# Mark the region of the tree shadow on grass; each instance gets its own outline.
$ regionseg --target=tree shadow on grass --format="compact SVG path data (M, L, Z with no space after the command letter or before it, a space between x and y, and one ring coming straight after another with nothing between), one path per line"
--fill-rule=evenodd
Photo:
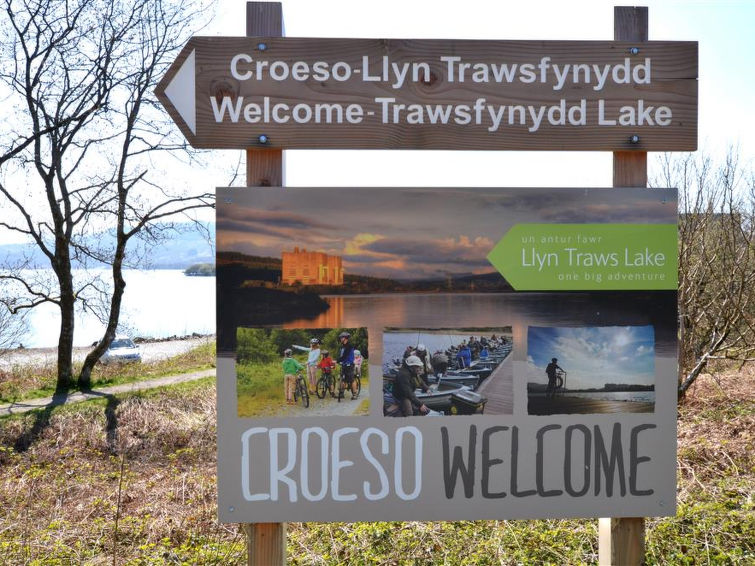
M66 403L69 395L68 389L62 388L58 388L53 395L50 403L41 410L34 413L34 421L31 426L23 431L13 444L14 451L18 453L24 452L40 437L43 432L49 425L52 413L56 407L60 406Z
M82 389L82 393L94 397L100 397L106 399L106 405L104 413L106 421L105 427L106 439L106 444L109 452L113 454L118 453L118 427L117 408L120 404L120 400L112 394L94 390L90 388Z
M70 392L66 389L59 389L53 394L51 402L34 414L34 421L31 426L25 429L13 444L14 452L21 453L27 451L31 445L37 441L49 425L53 411L58 407L64 405L68 400ZM111 394L87 388L81 390L81 393L89 398L94 398L98 397L106 399L106 405L104 413L106 421L105 425L106 443L109 453L118 453L118 426L117 409L121 401Z

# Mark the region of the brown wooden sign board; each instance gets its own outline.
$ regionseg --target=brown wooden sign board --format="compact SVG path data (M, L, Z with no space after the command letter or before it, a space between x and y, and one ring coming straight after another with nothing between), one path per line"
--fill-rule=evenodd
M156 89L156 94L193 147L239 149L257 146L284 149L392 149L689 151L697 149L697 98L698 48L696 42L552 41L513 41L195 37L189 41Z

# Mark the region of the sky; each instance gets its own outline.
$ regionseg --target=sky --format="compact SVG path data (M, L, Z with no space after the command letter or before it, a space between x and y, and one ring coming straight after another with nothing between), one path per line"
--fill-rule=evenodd
M216 237L218 251L237 251L249 255L281 258L281 251L293 251L293 247L342 256L345 273L398 279L441 278L449 274L496 272L485 258L493 247L515 223L529 222L536 223L674 223L676 211L673 191L627 190L560 190L531 188L522 190L475 189L389 189L378 191L355 188L289 188L282 190L236 188L223 190L218 194Z
M438 0L382 0L378 4L344 0L282 0L285 34L290 37L311 37L569 40L612 40L614 2L578 0L570 2L541 1L467 0L462 4ZM612 185L612 157L610 152L552 152L365 150L285 151L284 183L289 186L442 186L604 187ZM721 158L729 146L738 146L742 164L751 166L755 152L755 113L752 109L755 75L750 71L755 50L755 36L750 29L755 17L754 1L653 0L639 4L649 6L649 34L651 40L699 41L699 151ZM231 150L205 150L203 163L169 163L171 175L188 189L200 192L213 191L216 187L244 183L243 175L234 177L238 165L243 166L242 152ZM245 30L245 0L219 0L211 3L212 22L196 35L244 36ZM20 241L17 234L0 231L0 244ZM651 173L660 154L649 154ZM212 212L207 210L202 219L212 220Z
M479 0L465 2L386 0L376 3L336 0L282 0L285 35L291 37L437 38L442 39L613 40L613 7L617 2L575 0L571 2ZM367 151L290 151L286 152L285 184L291 186L580 186L595 187L612 186L611 152L565 152ZM755 35L750 32L755 16L755 1L654 1L636 3L649 8L649 40L699 41L699 149L720 158L729 146L738 145L743 163L751 163L755 151L755 114L752 110L755 76L750 72L755 51ZM220 0L214 22L201 35L244 36L245 0ZM650 171L658 154L649 154Z
M654 383L654 331L652 326L568 328L541 327L529 326L527 339L528 361L528 381L546 383L545 369L553 357L557 358L559 366L567 372L567 389L602 387L606 383L616 383L650 385Z

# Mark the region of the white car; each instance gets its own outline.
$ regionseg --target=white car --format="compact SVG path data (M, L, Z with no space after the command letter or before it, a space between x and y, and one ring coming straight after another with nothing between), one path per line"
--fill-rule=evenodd
M141 362L141 355L139 347L128 336L122 335L117 335L113 340L108 348L99 360L106 365L110 363L137 363Z

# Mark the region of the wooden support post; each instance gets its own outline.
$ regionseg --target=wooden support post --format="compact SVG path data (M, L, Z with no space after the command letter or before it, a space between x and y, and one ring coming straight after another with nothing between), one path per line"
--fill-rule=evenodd
M251 523L242 526L247 536L247 565L252 566L283 566L286 562L286 523ZM283 186L283 151L279 150L250 148L246 150L246 172L247 186ZM283 36L282 4L278 2L247 2L246 11L246 36Z
M645 523L644 518L603 518L599 520L599 565L604 566L631 566L644 564L644 539ZM613 187L647 187L647 153L639 151L633 152L613 152ZM648 7L614 7L614 39L620 41L635 41L640 42L648 40Z

